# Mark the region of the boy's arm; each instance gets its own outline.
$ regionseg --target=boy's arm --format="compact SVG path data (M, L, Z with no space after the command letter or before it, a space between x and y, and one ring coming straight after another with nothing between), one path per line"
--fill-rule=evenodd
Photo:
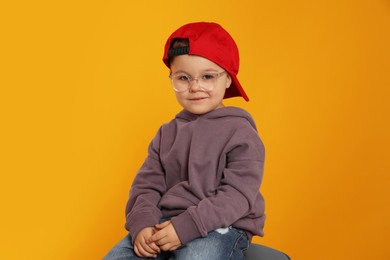
M185 212L172 219L172 223L182 243L184 244L193 239L200 236L204 237L209 232L218 228L227 227L231 225L241 218L250 214L256 217L263 216L264 212L264 204L260 205L254 203L259 201L260 194L259 190L263 175L264 161L265 154L263 145L255 130L245 129L239 129L230 140L230 148L226 155L226 167L224 171L222 179L215 195L204 199L198 203L198 205L189 207Z
M148 156L134 179L130 192L130 196L126 206L126 224L125 226L131 235L133 242L139 231L146 227L152 227L159 222L162 216L161 212L157 205L166 189L165 182L165 174L159 158L161 127L160 129L150 144L148 150Z

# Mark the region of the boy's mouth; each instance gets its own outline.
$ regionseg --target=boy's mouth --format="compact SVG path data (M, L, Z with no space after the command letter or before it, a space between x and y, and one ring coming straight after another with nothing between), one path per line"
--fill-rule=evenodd
M192 97L194 98L189 98L189 100L193 101L197 101L202 100L208 98L206 97Z

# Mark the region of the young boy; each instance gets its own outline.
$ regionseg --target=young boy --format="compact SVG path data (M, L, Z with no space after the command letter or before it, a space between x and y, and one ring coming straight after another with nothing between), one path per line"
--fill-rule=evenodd
M243 109L232 107L224 107L222 102L224 98L239 96L249 100L236 76L239 68L239 55L237 46L231 36L219 24L200 22L184 25L174 32L166 42L163 61L170 70L170 79L178 101L183 109L172 121L161 126L149 146L147 158L137 174L131 188L130 195L126 208L126 228L130 233L106 255L105 259L135 259L146 258L169 259L224 259L244 259L246 250L253 235L262 236L265 218L263 198L259 191L263 173L264 159L264 147L259 137L252 117Z

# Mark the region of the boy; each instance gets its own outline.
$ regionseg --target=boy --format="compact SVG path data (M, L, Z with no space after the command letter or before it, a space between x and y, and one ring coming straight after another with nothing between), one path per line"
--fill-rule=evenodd
M143 258L172 259L245 259L244 254L253 235L262 236L265 218L263 198L259 191L263 173L264 159L264 147L257 133L254 121L246 111L233 107L224 107L222 102L224 98L240 96L249 101L236 76L239 68L239 58L238 49L233 39L219 24L200 22L184 25L174 32L166 42L163 61L170 70L170 79L178 101L183 109L173 120L166 124L162 125L149 146L148 156L139 171L132 185L126 209L126 228L129 232L128 236L109 252L105 259L139 259Z

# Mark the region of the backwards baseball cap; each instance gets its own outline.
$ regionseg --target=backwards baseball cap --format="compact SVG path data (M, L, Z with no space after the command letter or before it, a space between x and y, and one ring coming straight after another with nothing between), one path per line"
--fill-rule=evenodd
M175 31L168 39L165 46L163 61L168 68L170 68L170 58L175 56L187 54L201 56L215 63L227 71L230 75L232 79L232 85L226 90L224 98L227 98L239 96L243 97L247 102L249 99L237 78L237 76L239 69L239 52L235 42L228 32L217 23L201 22L185 24ZM188 47L171 48L171 44L174 39L188 39L189 45Z

